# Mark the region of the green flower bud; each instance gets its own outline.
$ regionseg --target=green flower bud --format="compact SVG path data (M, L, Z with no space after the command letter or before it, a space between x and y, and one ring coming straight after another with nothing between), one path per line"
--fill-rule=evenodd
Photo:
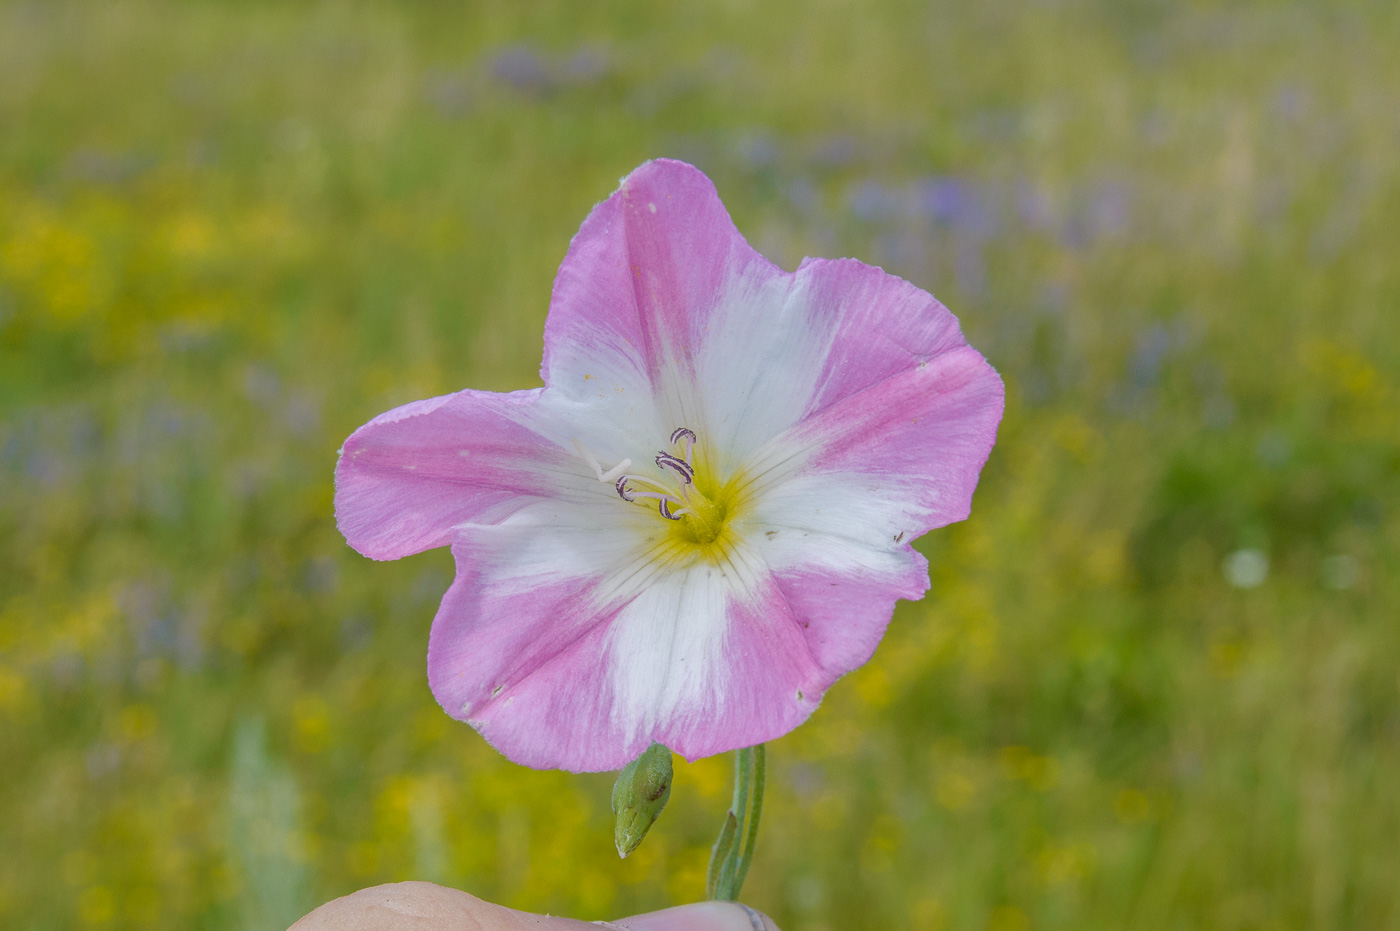
M620 772L612 793L612 809L616 815L615 842L620 857L625 858L637 848L669 800L673 771L671 751L656 742Z

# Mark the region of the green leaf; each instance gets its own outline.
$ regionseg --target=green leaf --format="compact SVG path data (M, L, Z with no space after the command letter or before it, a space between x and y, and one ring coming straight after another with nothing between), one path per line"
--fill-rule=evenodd
M729 893L728 884L723 881L723 874L730 861L730 857L738 832L738 822L734 812L730 809L727 813L722 830L713 848L707 875L706 898L713 899L727 898Z

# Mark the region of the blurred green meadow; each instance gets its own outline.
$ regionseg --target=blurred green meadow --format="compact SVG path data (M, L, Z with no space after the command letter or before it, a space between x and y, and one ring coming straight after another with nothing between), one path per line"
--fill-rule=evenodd
M453 569L445 550L381 565L348 550L330 511L335 451L353 428L392 405L461 388L535 387L552 276L578 223L639 162L666 154L704 168L752 243L787 269L809 254L875 262L940 296L1007 381L1008 413L968 521L924 538L934 587L923 603L902 604L874 661L835 686L808 725L770 745L769 802L745 899L789 929L1400 929L1400 7L1395 4L1106 0L957 3L184 2L0 2L0 927L19 929L281 928L317 903L372 883L434 879L513 906L598 919L695 899L728 795L728 759L680 764L669 811L634 857L612 852L609 777L518 769L437 708L424 676L428 625Z

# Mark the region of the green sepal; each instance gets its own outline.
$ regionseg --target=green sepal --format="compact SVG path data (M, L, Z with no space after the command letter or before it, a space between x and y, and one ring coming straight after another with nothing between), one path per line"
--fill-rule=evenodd
M616 814L615 831L615 842L620 857L625 858L637 848L666 805L669 798L673 774L672 754L665 746L655 743L620 771L612 793L612 810Z

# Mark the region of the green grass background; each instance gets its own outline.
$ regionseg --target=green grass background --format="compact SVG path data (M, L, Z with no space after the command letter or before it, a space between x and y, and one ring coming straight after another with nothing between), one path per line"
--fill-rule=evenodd
M680 764L669 811L633 859L612 853L609 779L515 768L434 705L423 671L429 622L452 573L446 552L374 564L345 547L330 513L335 450L354 427L392 405L465 387L505 390L534 386L552 275L583 215L643 159L669 154L704 168L751 242L789 269L806 253L874 261L940 296L1008 382L1007 416L968 521L924 538L934 587L923 603L902 604L874 662L836 685L808 725L770 745L769 807L745 898L790 929L1400 929L1400 6L1376 2L617 2L30 2L0 4L0 926L18 929L276 929L323 900L375 882L431 878L518 907L598 919L697 898L728 792L726 759Z

